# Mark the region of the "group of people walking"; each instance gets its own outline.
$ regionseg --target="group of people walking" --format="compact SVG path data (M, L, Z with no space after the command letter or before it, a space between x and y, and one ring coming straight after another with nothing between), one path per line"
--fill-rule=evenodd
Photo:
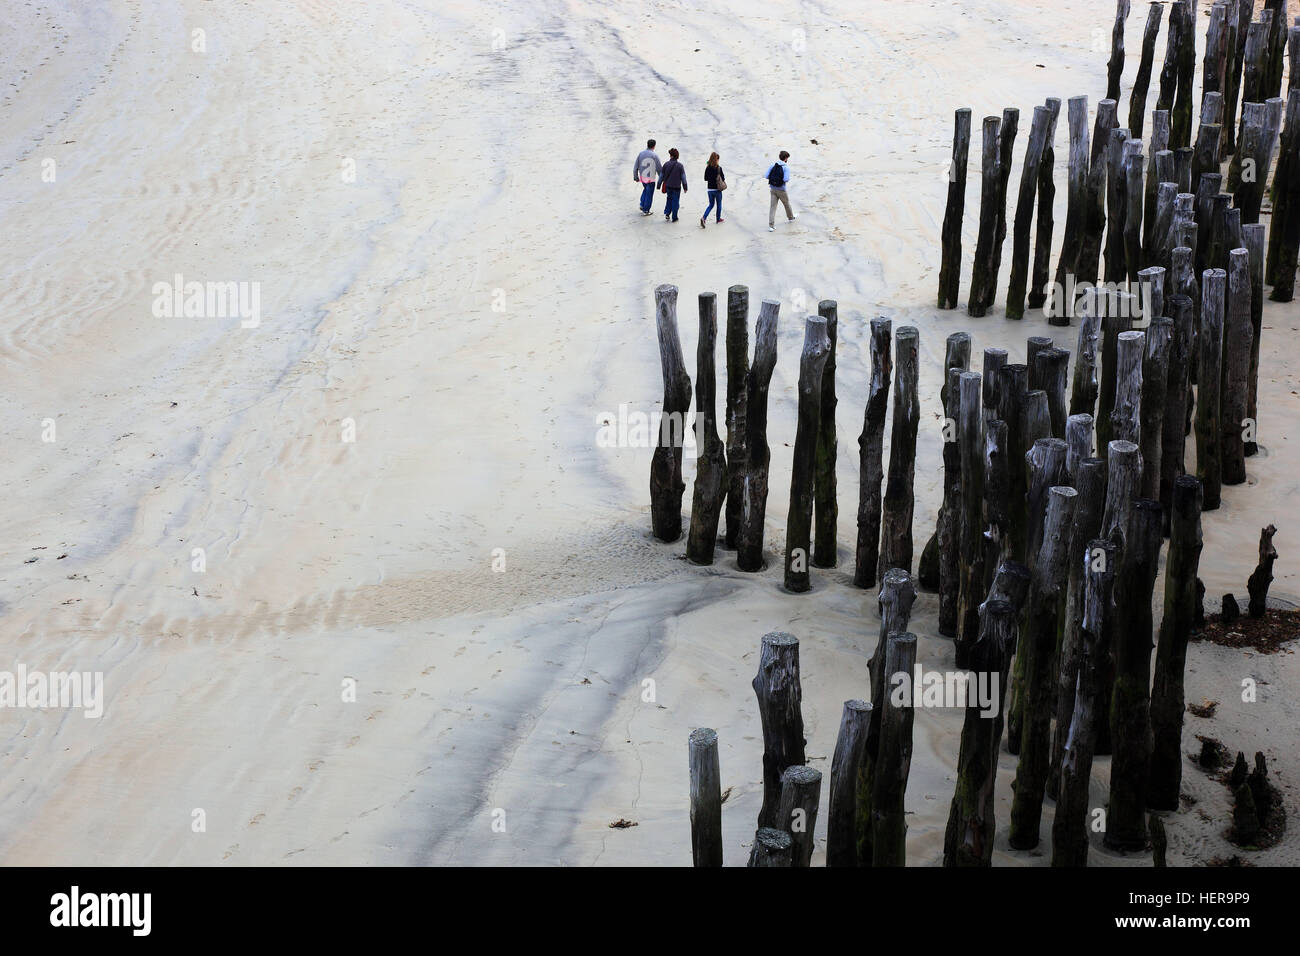
M678 222L682 192L688 191L686 172L676 148L669 149L669 161L662 164L655 150L656 140L650 139L634 161L634 180L642 186L640 208L643 216L650 216L656 188L665 194L664 216L666 221ZM770 190L769 231L775 231L775 216L778 204L783 205L788 221L793 221L796 217L791 208L788 193L788 186L790 179L789 152L782 150L764 174ZM702 229L706 227L709 215L716 209L715 223L723 223L722 208L722 192L728 187L718 152L711 152L707 162L704 175L709 202L699 221Z

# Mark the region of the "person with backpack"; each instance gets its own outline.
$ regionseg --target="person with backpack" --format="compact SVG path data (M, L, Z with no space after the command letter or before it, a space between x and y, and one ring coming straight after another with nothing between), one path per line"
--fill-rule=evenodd
M788 151L781 150L777 160L769 168L766 174L770 189L769 226L769 232L774 231L775 214L777 209L778 202L784 206L788 221L793 221L796 217L791 209L787 189L790 178L790 173L787 161L790 155Z
M654 149L656 143L655 139L648 139L647 147L638 154L634 162L634 181L642 184L642 193L640 203L640 208L643 216L650 216L653 198L662 165Z
M719 162L720 158L718 152L712 152L707 162L704 176L706 185L709 202L700 221L701 228L705 228L708 215L713 210L716 202L716 223L724 222L722 215L722 202L721 191L726 188L725 178Z
M674 222L678 221L678 214L682 192L689 191L684 166L679 160L679 152L675 147L669 150L670 160L662 166L660 178L660 187L667 197L665 208L665 220Z

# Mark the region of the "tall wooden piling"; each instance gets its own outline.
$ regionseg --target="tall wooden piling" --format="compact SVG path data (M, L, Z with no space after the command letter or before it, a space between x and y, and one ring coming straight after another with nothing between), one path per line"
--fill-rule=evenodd
M1037 193L1038 179L1051 114L1045 105L1034 109L1020 184L1014 224L1012 258L1006 304L1006 317L1014 319L1023 318L1031 248L1031 230L1034 219L1034 204Z
M1162 316L1151 319L1144 333L1144 354L1142 358L1139 444L1142 456L1143 468L1140 492L1143 497L1159 499L1163 464L1162 460L1164 445L1164 416L1168 399L1169 365L1174 323L1169 317Z
M1118 101L1120 94L1120 84L1125 56L1124 36L1125 24L1130 11L1130 0L1117 0L1117 8L1112 33L1112 42L1111 55L1107 65L1107 97Z
M858 440L860 480L854 584L862 589L872 587L876 584L880 533L882 497L884 425L889 394L892 363L890 348L892 322L885 318L875 318L870 322L870 348L872 370L864 416L863 430Z
M1155 47L1163 14L1163 5L1152 2L1150 6L1144 30L1140 61L1130 98L1129 127L1134 137L1141 138L1143 134L1143 123L1154 60Z
M696 411L697 448L698 452L687 551L687 558L695 564L709 565L713 564L719 521L727 487L727 463L723 446L717 430L715 358L717 322L717 294L708 292L699 294L699 332L697 348Z
M742 488L741 524L737 542L737 564L740 570L750 572L761 571L764 565L763 551L770 451L767 439L768 391L777 356L777 341L776 334L779 302L765 298L761 305L757 323L754 358L746 377L746 402L745 425L746 462Z
M1247 418L1258 428L1258 381L1263 302L1263 276L1266 227L1261 223L1243 225L1243 241L1249 253L1251 296L1251 310L1250 317L1252 329L1251 350L1248 381ZM1258 446L1253 436L1244 443L1244 455L1249 458L1257 453Z
M1297 267L1300 262L1300 89L1293 89L1289 95L1286 126L1281 142L1275 186L1272 228L1278 236L1276 244L1270 243L1270 253L1267 267L1273 278L1273 288L1270 294L1271 301L1284 302L1292 301Z
M665 284L655 288L656 318L664 391L659 433L651 464L650 489L652 526L655 537L666 542L676 541L682 534L681 504L685 488L682 472L685 426L691 400L691 381L686 369L677 327L677 287Z
M961 477L961 498L957 521L959 552L958 630L955 642L956 667L965 667L967 655L978 635L978 605L984 599L983 577L983 523L982 512L984 469L984 445L982 401L982 379L978 373L968 372L959 375L959 392L957 438Z
M757 826L781 828L782 824L778 817L783 774L788 767L805 764L805 744L801 706L801 689L799 667L799 642L794 636L783 632L773 632L763 636L757 673L752 683L757 698L761 721L764 750L763 757L763 799Z
M1220 403L1221 398L1222 334L1227 278L1225 270L1210 269L1203 273L1202 288L1201 324L1197 339L1198 367L1195 426L1197 473L1203 484L1203 510L1216 510L1220 505L1222 468L1221 451L1222 436Z
M747 460L746 439L746 408L747 400L746 383L749 367L748 344L748 325L749 291L745 285L733 285L728 290L728 305L726 335L726 422L727 440L726 449L728 477L725 511L725 547L733 550L738 546Z
M1123 283L1127 274L1125 259L1124 232L1126 217L1126 182L1124 165L1129 134L1127 128L1117 128L1110 131L1107 149L1105 266L1104 275L1106 283Z
M916 438L920 415L917 388L919 369L919 333L913 325L899 328L895 340L895 368L894 400L889 467L881 523L881 543L878 577L891 567L911 570L913 554L912 527L914 504L914 483Z
M699 728L691 732L688 741L688 756L690 787L690 816L693 865L697 867L714 867L723 865L723 852L721 810L722 806L717 734L712 728Z
M972 270L972 277L968 300L968 314L974 317L981 317L987 314L990 291L993 285L993 263L994 245L997 240L998 212L997 208L999 179L998 149L1001 120L995 116L984 117L982 129L981 176L981 192L978 235Z
M1177 293L1170 297L1169 311L1172 316L1171 334L1168 355L1165 406L1161 429L1162 435L1159 497L1164 513L1164 529L1168 530L1176 479L1184 472L1186 426L1191 398L1189 375L1193 330L1192 302L1188 296Z
M1034 253L1030 287L1027 296L1027 306L1031 309L1040 309L1047 299L1050 276L1050 261L1054 228L1054 206L1055 192L1054 171L1055 157L1054 144L1061 103L1059 98L1050 97L1045 101L1050 116L1038 175Z
M1091 198L1089 188L1089 167L1088 100L1086 96L1074 96L1068 100L1069 155L1068 170L1067 215L1055 280L1057 295L1053 300L1052 312L1048 319L1050 325L1068 326L1074 303L1066 300L1062 293L1069 283L1069 277L1077 275L1084 236L1091 213Z
M795 868L809 868L814 847L814 831L819 807L822 776L820 771L804 765L796 765L786 769L782 775L782 785L778 815L780 826L791 836L791 866Z
M784 584L786 589L797 593L806 592L810 587L811 530L814 511L814 487L823 375L830 351L827 320L819 316L807 316L804 343L800 364L797 424L793 454L790 499L787 521Z
M855 867L859 865L858 850L858 778L865 748L872 704L861 700L849 700L844 703L841 723L833 756L828 801L826 849L826 863L828 867Z
M820 568L833 568L838 562L837 536L838 504L836 473L837 457L837 436L835 415L837 406L835 377L838 334L837 303L833 300L822 300L818 306L818 314L826 320L829 349L822 375L816 450L815 477L815 533L812 564Z
M888 639L885 659L886 695L881 702L882 714L879 745L873 784L873 866L904 866L906 861L906 827L904 803L912 752L912 731L915 703L912 699L912 674L916 661L917 638L913 633L892 633ZM906 682L905 692L895 688L895 675L901 675Z
M941 310L957 308L961 275L962 257L961 236L966 194L968 158L971 132L971 109L962 108L955 111L954 132L947 200L941 234L942 258L939 282L938 306Z
M1078 336L1069 410L1071 415L1080 414L1093 414L1099 393L1098 352L1100 337L1100 311L1097 307L1097 298L1094 290L1083 301L1080 310Z
M1249 387L1253 331L1251 317L1251 283L1249 253L1244 247L1231 250L1228 272L1228 287L1223 336L1223 354L1221 386L1222 432L1222 483L1226 485L1242 484L1246 480L1244 432L1252 424L1248 421Z
M1007 232L1007 201L1009 180L1012 167L1014 144L1018 129L1019 109L1004 108L998 139L998 169L997 224L994 247L991 258L990 280L986 293L985 309L993 308L1003 249Z

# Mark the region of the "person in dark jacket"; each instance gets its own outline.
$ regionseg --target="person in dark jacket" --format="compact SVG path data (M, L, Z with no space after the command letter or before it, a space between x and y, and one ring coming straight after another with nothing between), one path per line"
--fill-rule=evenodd
M669 149L670 160L663 165L660 178L660 187L667 197L665 208L665 220L674 222L678 221L678 216L681 194L688 190L688 186L684 166L679 159L679 151L675 148Z
M723 223L721 190L725 185L725 178L719 162L720 158L718 152L712 152L709 157L704 175L709 203L700 221L701 228L705 228L707 217L716 205L716 223Z

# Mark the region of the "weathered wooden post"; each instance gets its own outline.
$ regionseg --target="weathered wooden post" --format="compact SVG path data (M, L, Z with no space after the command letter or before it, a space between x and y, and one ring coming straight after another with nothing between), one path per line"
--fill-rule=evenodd
M1023 656L1023 712L1019 752L1021 757L1017 772L1010 818L1009 843L1015 849L1030 849L1038 845L1043 796L1050 765L1050 725L1054 707L1052 675L1056 665L1056 649L1061 593L1065 584L1070 534L1078 491L1071 487L1053 486L1048 499L1041 546L1036 556L1024 634L1017 655L1017 661Z
M1130 12L1130 0L1117 0L1117 7L1112 34L1112 50L1107 65L1107 97L1118 101L1120 94L1120 84L1125 56L1124 37L1125 22Z
M1202 173L1196 193L1196 217L1197 239L1194 251L1198 274L1211 267L1210 257L1214 199L1218 194L1221 183L1221 175L1214 173Z
M723 866L723 851L721 813L721 792L717 737L717 732L710 728L699 728L691 732L688 741L688 754L690 786L690 816L693 865L697 867Z
M728 306L726 336L726 419L727 441L726 450L728 478L725 512L726 526L724 547L734 550L738 544L744 495L744 481L747 463L746 434L746 383L749 367L748 344L748 323L749 291L745 285L733 285L728 290Z
M837 405L835 380L838 334L837 303L833 300L822 300L818 306L818 314L826 320L829 349L822 376L816 451L815 482L815 534L812 563L819 568L834 568L838 561L837 537L838 507L836 474L837 454L837 436L835 416Z
M1149 262L1158 261L1150 254L1154 245L1152 233L1155 215L1158 185L1163 182L1174 182L1173 153L1168 149L1170 132L1168 110L1157 109L1152 112L1152 128L1150 142L1150 156L1145 185L1143 227L1143 245Z
M1123 243L1125 268L1129 283L1138 283L1138 274L1143 265L1141 239L1144 190L1143 182L1144 160L1139 139L1127 144L1136 148L1126 149L1123 157L1124 213Z
M1008 363L1008 353L1004 348L988 347L983 351L982 382L982 413L985 421L997 417L999 377L999 370Z
M1119 336L1131 330L1132 316L1117 294L1099 294L1099 303L1104 309L1101 322L1102 337L1101 341L1100 384L1096 422L1098 444L1102 458L1106 457L1114 426L1112 415L1116 401Z
M770 458L770 450L767 439L768 391L777 356L776 329L780 303L766 298L761 304L757 325L754 358L746 378L746 411L745 416L746 458L742 489L741 525L737 543L737 565L741 571L759 572L764 567L763 544Z
M980 634L971 651L976 691L973 695L968 682L966 709L961 738L956 785L946 831L944 847L944 867L990 866L995 825L993 791L1001 726L1000 714L1005 692L1007 670L1016 644L1016 614L1010 602L998 599L985 602L981 614Z
M1006 305L1006 318L1020 319L1024 316L1026 287L1029 276L1029 261L1031 249L1031 229L1034 219L1034 206L1040 169L1051 114L1046 106L1034 107L1018 196L1013 233L1013 249Z
M788 868L792 866L793 846L791 835L783 830L770 827L761 827L757 830L748 865L750 867L773 867Z
M1222 392L1222 483L1226 485L1242 484L1246 481L1244 431L1252 424L1248 421L1249 383L1253 331L1251 319L1251 281L1248 249L1238 248L1231 251L1228 273L1228 295L1223 335Z
M1157 97L1156 110L1170 112L1173 106L1177 84L1182 22L1182 17L1178 5L1184 0L1177 0L1172 6L1166 37L1166 48L1159 80L1159 89Z
M998 213L997 209L999 176L998 159L999 133L1001 122L997 116L984 117L982 130L983 134L981 161L981 194L978 235L972 270L972 278L968 301L968 314L975 318L987 315L988 303L993 282L993 248L997 238Z
M1287 181L1295 179L1300 172L1295 169L1292 146L1297 137L1297 127L1300 123L1300 93L1293 91L1288 95L1285 111L1286 122L1281 131L1281 139L1278 145L1278 161L1274 176L1272 220L1270 228L1265 276L1265 282L1276 287L1283 277L1279 276L1283 234L1290 209L1290 193L1287 187ZM1273 116L1275 110L1266 116L1265 141L1270 157L1276 123ZM1267 160L1263 166L1261 181L1266 181L1269 164ZM1278 299L1271 294L1273 301L1288 301Z
M890 567L911 570L913 554L912 525L914 506L914 482L916 438L919 421L919 402L917 394L918 373L919 333L914 326L902 326L895 337L895 384L889 467L882 513L880 556L877 576L882 576Z
M888 638L892 634L906 632L916 594L915 583L908 572L900 568L892 568L883 574L878 600L878 608L881 624L877 644L868 664L871 681L873 704L868 723L867 736L858 776L857 847L859 863L863 866L872 865L875 856L874 835L876 776L881 767L880 760L881 730L886 704Z
M859 865L858 850L858 782L873 704L859 700L849 700L844 703L842 718L833 757L828 801L826 863L828 867L855 867Z
M1220 395L1222 356L1222 330L1226 289L1226 271L1210 268L1203 273L1200 333L1197 338L1198 364L1196 407L1196 445L1197 473L1203 484L1203 510L1214 510L1219 507L1221 496L1221 440Z
M1225 99L1224 132L1221 144L1221 160L1225 160L1237 150L1234 135L1238 97L1241 88L1244 48L1253 11L1253 0L1228 0L1226 21L1229 31L1227 70L1225 78Z
M1070 413L1066 398L1066 387L1070 354L1068 350L1054 347L1039 351L1035 357L1031 378L1046 394L1050 416L1052 435L1059 438L1065 438L1066 423Z
M1162 540L1160 502L1141 497L1133 503L1115 584L1115 631L1112 639L1115 671L1110 719L1113 745L1108 811L1104 842L1109 847L1126 850L1142 850L1146 844L1145 818L1147 773L1150 756L1149 690L1151 674L1152 628L1151 601Z
M984 464L982 513L983 517L982 547L983 551L981 563L983 575L980 585L980 601L986 595L1004 556L1011 557L1012 495L1010 491L1010 463L1008 429L1004 420L994 418L985 423L983 464ZM955 648L957 658L962 661L967 648L965 640ZM977 621L973 635L977 633Z
M1259 545L1259 563L1248 579L1249 615L1253 618L1259 618L1264 616L1267 606L1267 592L1273 579L1272 568L1278 554L1272 543L1276 528L1271 524L1261 530Z
M1097 296L1094 288L1084 300L1079 311L1079 326L1075 368L1072 382L1071 399L1069 407L1070 414L1093 414L1099 392L1098 373L1098 350L1100 334L1100 321Z
M966 192L968 159L971 131L971 109L962 108L955 111L955 124L947 201L942 229L942 260L939 283L938 304L939 309L952 309L957 307L961 274L962 256L961 236Z
M665 284L655 288L656 320L664 388L664 394L659 432L651 464L650 488L652 524L655 537L666 542L676 541L682 534L681 506L685 485L682 475L682 463L686 421L691 399L691 381L686 370L677 328L677 287Z
M1195 72L1195 0L1181 0L1174 6L1182 21L1181 39L1178 57L1178 82L1171 120L1172 124L1172 142L1176 148L1188 146L1190 142L1192 109L1192 95Z
M1012 166L1014 143L1018 129L1019 109L1004 108L998 139L998 169L997 226L985 303L986 310L992 308L995 298L1003 248L1007 232L1007 200L1009 180Z
M944 382L940 390L940 401L945 410L945 420L943 429L945 474L944 483L944 496L936 520L936 529L923 548L918 567L918 579L922 589L941 590L942 563L955 575L956 555L941 548L940 540L950 534L951 514L955 509L953 502L959 494L959 457L955 447L956 437L955 429L956 413L957 378L953 373L968 371L971 345L969 332L953 332L948 337L945 350ZM945 611L941 604L939 628L950 637L954 633L955 617L945 618ZM947 611L955 615L955 605Z
M1141 57L1130 100L1129 127L1134 137L1141 138L1143 133L1143 123L1154 60L1154 52L1163 12L1163 5L1154 2L1149 5L1149 11L1144 30Z
M796 765L786 769L782 775L782 786L778 816L782 828L791 835L792 853L791 866L797 868L809 868L814 847L814 830L819 806L822 776L820 771L804 765Z
M1104 278L1107 283L1123 283L1127 274L1124 250L1124 233L1126 210L1126 182L1124 165L1129 134L1126 128L1117 128L1110 131L1107 145L1105 265Z
M786 589L798 593L806 592L810 587L809 565L811 546L811 530L814 508L814 486L823 374L830 350L826 319L819 316L807 316L804 343L800 366L797 426L793 454L790 500L787 523L784 583Z
M1068 100L1069 154L1068 171L1067 214L1060 256L1056 273L1055 285L1059 298L1054 295L1052 312L1048 317L1049 325L1068 326L1074 303L1065 301L1065 293L1071 276L1077 275L1085 231L1090 211L1089 172L1088 100L1086 96L1074 96Z
M982 513L984 466L984 445L982 403L982 379L978 373L969 372L959 375L959 397L957 427L961 480L961 501L957 521L959 540L959 574L958 629L955 645L956 667L966 667L966 654L978 635L978 606L986 592L983 586L983 520Z
M1209 24L1207 29L1205 49L1202 66L1202 104L1205 97L1215 92L1222 98L1224 88L1226 41L1226 9L1222 3L1216 2L1211 7Z
M940 633L951 638L957 636L959 618L961 518L960 511L962 498L960 437L957 427L960 417L960 376L965 369L948 369L949 384L945 409L944 448L944 499L937 538L939 557L939 585L940 603L938 627Z
M904 866L906 859L906 830L904 802L912 751L912 731L915 703L912 699L912 674L916 661L917 637L909 632L892 633L888 638L885 661L886 693L880 704L882 711L879 745L873 784L873 866ZM889 688L895 682L895 675L902 675L906 683L905 693L901 694ZM901 695L901 702L894 700Z
M1042 158L1039 165L1037 208L1033 265L1027 303L1029 309L1037 309L1042 307L1047 298L1050 275L1050 261L1054 223L1053 210L1055 194L1054 167L1055 158L1054 145L1061 104L1059 98L1049 97L1046 101L1049 117Z
M1084 413L1068 416L1065 432L1065 439L1067 447L1066 462L1067 484L1077 488L1076 481L1080 465L1086 459L1092 457L1094 449L1093 444L1093 419L1091 415Z
M1139 288L1139 299L1142 304L1142 318L1150 321L1166 315L1165 304L1166 268L1158 265L1143 268L1136 274Z
M699 294L699 332L697 348L696 415L697 447L698 451L687 552L688 559L697 564L712 565L714 558L718 526L727 485L727 464L724 449L717 430L715 358L717 315L717 298L713 292Z
M1152 317L1144 334L1144 354L1142 358L1141 379L1139 444L1142 456L1143 470L1140 492L1143 497L1159 499L1162 470L1162 458L1164 443L1164 417L1168 393L1169 364L1174 322L1166 316Z
M1279 237L1275 247L1271 244L1268 267L1273 277L1273 288L1270 295L1271 301L1288 302L1293 298L1297 266L1300 261L1300 89L1293 89L1289 95L1286 128L1282 139L1275 184L1273 227Z
M1053 738L1047 792L1054 799L1058 797L1061 761L1073 712L1082 649L1080 632L1081 610L1084 594L1085 551L1087 543L1100 534L1105 492L1106 464L1099 458L1085 458L1079 464L1073 480L1078 493L1070 530L1062 628L1053 708L1056 719L1056 728Z
M1106 539L1092 539L1083 553L1072 557L1085 565L1085 582L1083 599L1077 608L1079 641L1079 659L1077 687L1061 761L1059 790L1052 832L1052 866L1078 867L1087 865L1089 789L1097 725L1106 718L1098 709L1105 657L1109 654L1107 629L1118 547Z
M1258 222L1265 184L1259 177L1263 148L1263 139L1265 116L1265 107L1259 103L1245 103L1243 110L1243 124L1238 149L1234 155L1228 178L1228 187L1233 193L1233 206L1241 210L1244 224ZM1244 178L1240 171L1244 168L1248 174Z
M1250 319L1252 328L1251 350L1248 379L1247 417L1252 424L1251 435L1244 445L1244 454L1248 457L1254 456L1258 449L1256 439L1258 427L1258 384L1260 345L1262 329L1264 252L1266 226L1256 223L1243 226L1243 239L1249 254L1251 297Z
M783 774L788 767L805 764L805 744L801 706L801 688L799 672L799 642L793 635L782 632L771 632L763 637L757 674L752 683L758 701L764 746L763 763L764 796L758 819L758 827L782 827L778 816Z
M1169 548L1165 571L1164 605L1158 640L1150 709L1152 748L1148 775L1147 806L1156 810L1178 810L1182 764L1181 741L1184 707L1184 670L1187 646L1193 627L1197 601L1195 588L1202 546L1201 523L1201 482L1193 476L1181 475L1175 480L1172 495Z
M1189 374L1193 328L1192 303L1188 296L1177 293L1170 297L1169 312L1173 316L1168 357L1165 406L1161 429L1162 433L1159 498L1164 512L1164 527L1167 533L1176 479L1183 474L1186 432L1191 395L1189 383Z
M1128 531L1131 513L1139 490L1142 471L1140 448L1132 442L1117 440L1110 443L1105 507L1102 519L1102 535L1108 539L1122 543ZM1102 719L1096 730L1094 752L1099 755L1110 754L1112 749L1111 726L1108 717L1111 711L1114 676L1113 653L1108 655L1099 663L1102 677L1099 685L1098 712Z
M860 460L860 479L854 585L862 589L875 586L878 559L881 515L881 486L883 479L883 437L892 366L890 347L892 323L888 318L875 318L870 322L870 351L872 359L872 373L864 415L864 426L858 441Z
M1145 261L1158 263L1165 268L1169 269L1169 257L1167 241L1172 229L1178 186L1173 182L1160 182L1156 188L1155 222L1147 221L1151 228L1151 236L1145 252Z

